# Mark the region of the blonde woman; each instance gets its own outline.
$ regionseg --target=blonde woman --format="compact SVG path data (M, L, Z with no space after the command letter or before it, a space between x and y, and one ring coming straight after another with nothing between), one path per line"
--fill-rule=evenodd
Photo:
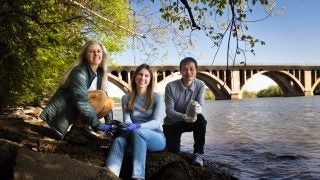
M63 139L71 125L75 123L79 126L86 126L86 125L96 131L108 131L112 129L110 125L100 123L100 118L104 117L112 109L113 101L106 96L107 67L108 56L105 47L100 42L92 40L87 42L83 47L79 55L79 58L77 63L66 76L64 83L60 87L51 99L39 117L48 123L53 130L57 133L59 137Z

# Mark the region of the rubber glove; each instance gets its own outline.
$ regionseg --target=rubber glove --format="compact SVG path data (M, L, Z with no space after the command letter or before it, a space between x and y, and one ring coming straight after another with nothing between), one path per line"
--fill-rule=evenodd
M195 116L191 117L186 114L184 114L183 117L184 121L188 123L192 123L196 121L197 120L197 116Z
M101 131L106 132L111 131L113 128L111 124L101 124L98 129Z
M187 105L186 114L188 118L189 116L189 119L192 118L196 117L197 113L196 112L196 105L199 104L195 101L191 100Z
M141 127L141 125L140 124L130 123L125 123L126 125L127 126L119 129L123 132L129 132L133 130Z
M202 109L200 104L199 103L195 101L195 113L197 114L201 114L202 113Z

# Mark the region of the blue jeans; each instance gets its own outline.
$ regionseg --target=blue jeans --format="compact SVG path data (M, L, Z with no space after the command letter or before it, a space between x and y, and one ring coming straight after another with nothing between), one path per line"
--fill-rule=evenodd
M119 176L123 160L124 154L127 148L132 152L133 168L132 174L132 178L140 178L145 179L145 171L146 159L147 151L153 152L157 151L161 151L165 149L165 138L163 134L149 129L138 128L125 135L116 137L113 141L111 146L109 150L109 154L106 160L105 166L118 176Z

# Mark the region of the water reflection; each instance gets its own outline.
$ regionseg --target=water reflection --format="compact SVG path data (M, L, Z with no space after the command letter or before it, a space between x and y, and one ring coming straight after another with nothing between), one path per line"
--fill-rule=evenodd
M213 161L230 165L236 174L240 179L261 178L299 178L311 177L316 178L320 177L320 130L320 115L317 109L320 104L320 97L313 97L272 98L242 100L238 101L208 101L204 111L208 122L208 126L206 144L206 154L209 159ZM192 133L183 134L183 150L192 152Z
M227 168L237 177L243 179L320 179L320 112L318 108L320 105L320 96L312 97L269 98L257 99L250 99L235 101L226 100L218 101L207 101L204 110L205 116L208 121L205 150L207 159ZM184 133L182 137L182 150L192 152L193 150L193 140L192 133ZM121 119L122 114L120 110L116 110L114 114L116 118Z

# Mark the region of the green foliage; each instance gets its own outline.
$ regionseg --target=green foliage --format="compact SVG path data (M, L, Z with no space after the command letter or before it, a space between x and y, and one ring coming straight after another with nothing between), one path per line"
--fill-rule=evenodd
M57 87L62 76L68 70L69 66L77 60L77 56L82 46L87 39L97 39L104 43L110 53L122 51L125 39L128 35L126 30L117 28L119 25L124 26L128 26L130 19L130 6L123 1L114 1L110 0L104 1L98 0L90 1L86 1L85 7L95 10L114 22L109 22L87 11L70 1L58 1L50 0L46 1L38 0L2 0L0 4L0 66L1 70L0 75L0 107L5 105L26 104L31 104L35 105L39 104L45 93L51 94Z
M254 92L244 91L242 95L242 98L256 98L257 96L258 95Z
M113 99L115 103L121 103L121 98L119 97L112 97L112 99Z
M201 29L209 37L213 40L213 46L220 46L224 38L229 36L228 45L230 42L230 37L234 39L236 46L235 53L237 54L249 52L254 53L255 44L265 45L265 42L252 36L247 33L249 22L259 21L263 19L256 19L252 14L254 10L263 9L265 10L265 17L269 17L275 9L275 3L268 0L200 0L196 0L186 1L182 0L178 1L166 0L162 0L161 17L171 24L175 24L180 31L191 30L191 32L197 29ZM243 48L238 45L241 41L246 48Z
M223 38L227 36L225 32L229 31L231 36L237 40L236 54L246 51L254 53L253 49L256 43L264 44L264 42L244 32L248 29L247 19L252 18L253 7L260 3L261 7L266 9L269 14L274 7L268 0L199 0L183 1L161 0L160 17L159 24L153 22L156 18L145 15L146 21L136 18L145 11L133 11L127 1L102 0L80 1L56 0L0 0L0 66L1 70L0 75L0 106L11 104L39 104L44 95L52 93L57 87L62 76L75 61L82 45L89 39L96 39L104 43L110 53L122 51L129 35L134 38L142 37L146 34L150 34L150 38L144 42L152 47L146 55L151 58L157 55L156 50L164 45L161 39L168 39L164 34L168 33L169 25L175 27L174 32L188 30L188 36L182 35L175 35L170 41L180 38L190 37L189 44L184 42L174 42L176 46L181 46L189 50L192 45L191 34L194 30L199 29L212 39L213 45L220 46ZM238 47L238 41L244 42L246 47L251 47L244 50ZM134 43L146 50L146 46L139 44L140 40L133 39ZM144 32L141 36L134 34L137 30ZM209 92L207 98L212 98ZM187 1L190 7L185 6ZM163 23L164 18L167 24Z
M214 100L215 98L214 94L212 92L209 88L206 88L205 91L205 100Z
M262 90L257 93L257 97L279 97L283 96L283 93L280 87L278 86L270 86L266 89Z
M162 0L158 1L150 0L130 0L135 19L134 26L138 33L130 39L132 43L130 47L139 55L139 60L151 64L155 61L166 61L169 50L163 49L169 44L174 45L175 49L179 55L192 54L192 50L199 41L205 40L201 34L205 34L209 43L208 46L215 50L213 61L215 60L216 55L220 51L227 53L227 57L226 62L229 63L229 57L235 61L237 55L240 54L246 59L245 53L255 53L254 48L258 45L264 45L265 42L249 34L249 25L254 22L263 20L273 15L276 10L274 1L268 0L175 0ZM219 48L226 44L226 49ZM136 56L134 56L134 64L136 64Z
M315 89L314 91L314 95L320 95L320 82Z

